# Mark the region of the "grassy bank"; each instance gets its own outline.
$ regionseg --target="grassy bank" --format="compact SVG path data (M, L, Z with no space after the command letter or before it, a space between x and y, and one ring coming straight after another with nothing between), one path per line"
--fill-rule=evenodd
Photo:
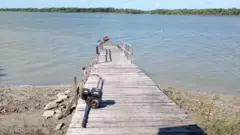
M183 91L175 90L172 88L168 88L164 90L164 93L170 97L174 102L186 111L193 121L197 123L208 135L240 135L240 97L236 97L229 95L215 94L211 93L197 92Z

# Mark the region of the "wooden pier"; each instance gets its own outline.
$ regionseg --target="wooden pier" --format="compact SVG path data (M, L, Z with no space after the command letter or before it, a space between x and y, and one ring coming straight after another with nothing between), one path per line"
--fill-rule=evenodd
M78 100L77 106L68 129L67 135L134 135L141 135L145 134L150 135L204 135L203 131L189 118L187 114L165 95L158 87L139 67L134 64L133 54L133 50L132 46L122 42L118 47L109 42L103 43L103 49L98 58L98 63L93 66L84 86L86 88L96 87L99 80L99 76L103 79L101 84L103 89L103 100L99 109L91 109L88 119L87 128L82 128L81 126L84 114L84 110L86 105L82 99ZM109 55L111 55L111 59L110 59Z

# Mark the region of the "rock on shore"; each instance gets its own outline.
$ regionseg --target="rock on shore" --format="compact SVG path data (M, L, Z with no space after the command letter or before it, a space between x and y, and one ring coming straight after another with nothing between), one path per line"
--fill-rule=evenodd
M9 132L16 132L16 131L20 133L25 134L25 132L34 132L34 131L43 133L41 135L49 134L54 135L60 133L65 132L71 120L71 115L63 118L62 115L62 111L66 106L70 99L71 95L72 85L66 85L44 86L40 86L23 85L19 86L0 86L0 134L12 134ZM64 123L64 127L61 126L62 131L55 130L56 126L60 123Z

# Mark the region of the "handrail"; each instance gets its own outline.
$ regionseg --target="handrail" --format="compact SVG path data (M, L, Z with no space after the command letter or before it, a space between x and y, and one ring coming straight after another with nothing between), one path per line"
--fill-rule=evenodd
M128 45L132 47L133 45L130 44L122 41L119 42L127 45Z
M134 58L133 51L133 46L127 43L121 41L119 46L122 52L123 52L129 61L130 59L132 64L133 62L133 56Z
M102 40L100 41L98 41L98 43L97 47L100 49L102 50L100 51L103 51L103 47L104 41Z
M99 88L100 82L104 80L103 79L99 74L92 74L90 75L89 74L89 78L91 76L95 76L98 77L98 82L96 88Z
M124 51L130 54L132 54L132 52L130 52L124 48L125 47L120 46L123 50Z

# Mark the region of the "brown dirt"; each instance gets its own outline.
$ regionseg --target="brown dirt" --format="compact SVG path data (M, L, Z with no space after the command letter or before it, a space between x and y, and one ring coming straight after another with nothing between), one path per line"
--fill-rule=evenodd
M196 108L199 107L201 103L208 104L210 104L216 96L217 97L219 98L215 101L215 109L220 109L216 111L221 111L221 113L226 114L227 114L230 116L240 111L240 97L235 96L231 95L206 92L187 91L181 92L183 91L177 91L176 89L176 96L181 98L185 100L185 101L183 104L186 106L183 108L188 109L188 111L199 109L200 108Z
M216 93L205 92L187 91L176 90L172 88L168 88L164 90L165 94L169 96L174 102L186 111L193 121L199 125L208 135L225 135L229 134L234 135L239 135L240 133L240 97L235 96L231 95Z
M42 116L44 111L43 109L46 104L57 99L57 93L64 92L68 90L72 90L72 85L65 85L63 86L5 86L0 87L0 134L7 134L5 135L14 134L20 134L20 135L24 134L49 135L53 135L64 134L69 124L71 119L71 115L60 120L57 120L53 118L46 119ZM65 124L62 131L58 131L54 130L57 125L61 122ZM67 103L69 99L62 103L63 105Z

